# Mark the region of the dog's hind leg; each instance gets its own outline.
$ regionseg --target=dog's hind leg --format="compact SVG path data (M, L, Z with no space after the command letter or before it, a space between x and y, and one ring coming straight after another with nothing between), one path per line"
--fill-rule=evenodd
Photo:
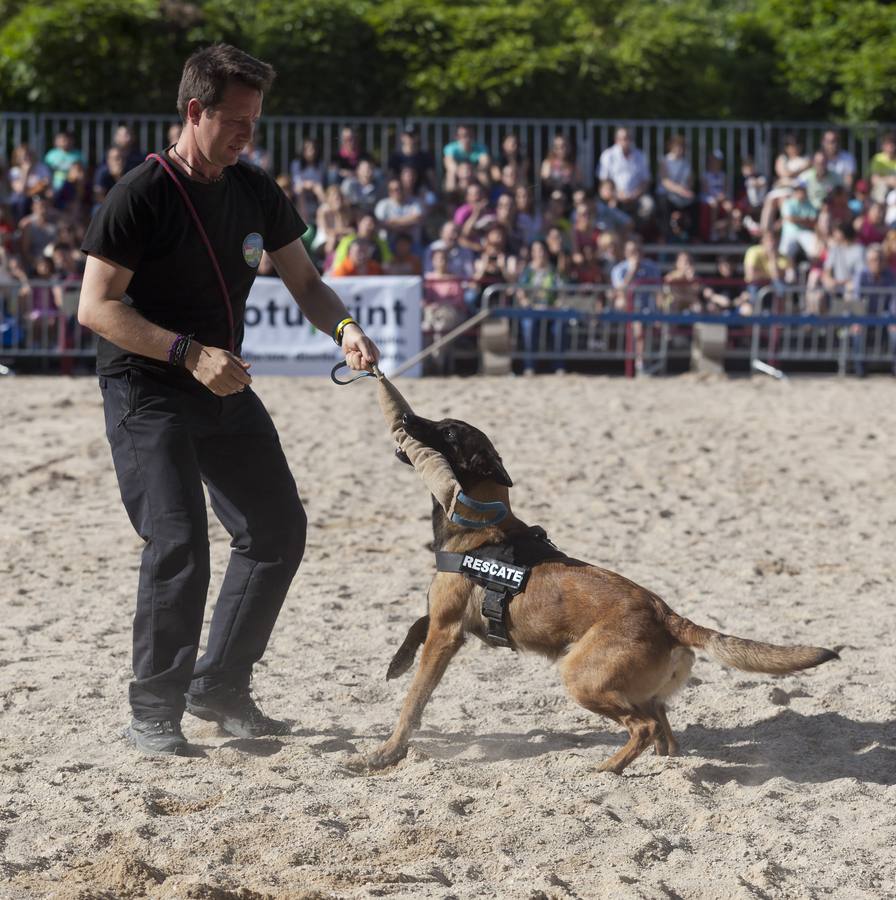
M663 755L674 756L678 755L679 749L679 744L672 731L667 717L665 704L659 701L655 703L655 712L661 727L661 733L655 742L655 751L657 755Z
M367 765L373 768L381 768L394 764L406 755L409 738L414 729L419 726L422 713L429 699L442 677L449 663L463 642L463 631L460 622L440 627L430 622L419 665L401 710L398 722L390 738L366 758Z
M654 699L657 688L669 678L666 672L667 661L658 659L652 646L646 642L607 642L599 630L592 629L574 644L559 666L566 687L573 699L590 711L606 716L626 728L629 733L629 741L600 766L598 770L619 773L652 744L663 748L668 741Z

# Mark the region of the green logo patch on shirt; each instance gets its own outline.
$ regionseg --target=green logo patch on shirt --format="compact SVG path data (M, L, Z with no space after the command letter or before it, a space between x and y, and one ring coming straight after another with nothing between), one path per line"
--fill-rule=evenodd
M263 250L263 241L262 236L258 233L254 232L247 235L244 239L242 245L242 251L245 262L251 267L256 268L259 266L262 256Z

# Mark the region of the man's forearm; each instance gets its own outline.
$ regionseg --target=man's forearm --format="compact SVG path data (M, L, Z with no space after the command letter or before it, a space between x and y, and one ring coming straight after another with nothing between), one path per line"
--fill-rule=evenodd
M300 298L296 297L304 314L315 327L326 333L331 334L338 323L350 316L346 307L335 291L318 278L314 283L303 292Z
M175 333L152 323L135 309L118 300L109 299L103 301L89 317L81 318L81 323L99 335L125 350L158 360L167 360L169 348L176 337Z

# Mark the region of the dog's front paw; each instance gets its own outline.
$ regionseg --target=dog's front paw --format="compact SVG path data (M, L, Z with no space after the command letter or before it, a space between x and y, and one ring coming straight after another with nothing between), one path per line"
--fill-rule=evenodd
M369 769L376 770L386 768L395 764L401 760L406 756L408 750L407 746L392 746L387 743L381 746L369 754L365 756L366 763Z

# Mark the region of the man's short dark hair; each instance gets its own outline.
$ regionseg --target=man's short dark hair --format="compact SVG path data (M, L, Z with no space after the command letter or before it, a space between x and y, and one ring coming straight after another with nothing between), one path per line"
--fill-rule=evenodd
M183 121L187 120L187 107L190 99L195 98L207 109L220 103L228 83L237 81L253 89L263 92L268 90L275 76L273 67L228 44L215 44L195 52L185 63L178 93L177 109Z

